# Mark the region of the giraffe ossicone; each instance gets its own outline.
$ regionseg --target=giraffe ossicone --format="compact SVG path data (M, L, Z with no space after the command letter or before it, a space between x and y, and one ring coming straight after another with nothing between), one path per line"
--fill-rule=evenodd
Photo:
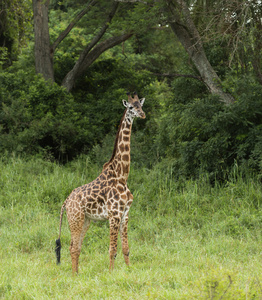
M109 252L110 264L109 269L113 270L114 266L114 262L117 252L117 242L119 230L122 244L122 250L126 264L129 265L129 250L127 233L128 223L128 213L133 200L133 196L127 186L127 181L130 168L130 143L132 124L135 117L145 119L145 114L142 109L145 98L139 99L136 93L132 97L128 93L128 100L123 100L123 103L126 108L121 120L116 137L112 156L108 162L104 164L103 169L99 176L91 182L73 190L61 207L59 233L59 237L56 241L56 251L57 263L60 263L61 242L60 242L63 213L65 209L71 233L70 251L72 263L72 269L73 273L78 273L78 265L81 248L85 234L89 227L92 220L109 220L110 230L110 239Z

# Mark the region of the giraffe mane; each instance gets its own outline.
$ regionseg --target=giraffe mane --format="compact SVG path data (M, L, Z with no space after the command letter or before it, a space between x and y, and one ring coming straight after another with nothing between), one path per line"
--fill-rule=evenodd
M103 165L103 170L108 167L108 166L113 160L115 156L117 150L117 146L118 140L119 135L122 124L125 118L126 112L127 112L127 108L126 108L120 122L116 136L114 146L113 152L111 157L110 160Z

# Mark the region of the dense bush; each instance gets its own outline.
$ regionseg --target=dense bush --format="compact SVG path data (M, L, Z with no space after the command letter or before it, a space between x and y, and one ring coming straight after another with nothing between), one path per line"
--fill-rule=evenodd
M235 93L237 100L233 105L227 106L219 102L217 97L212 96L208 96L187 101L176 101L175 97L173 102L169 102L164 114L160 121L157 143L159 151L163 157L167 157L169 162L173 163L178 175L193 176L197 176L204 171L215 177L222 177L236 164L250 171L261 172L262 152L262 99L262 87L247 78L238 79L235 89ZM178 99L182 99L180 94Z
M90 119L90 115L83 115L84 105L75 102L73 97L56 84L50 84L46 82L39 76L32 76L22 71L15 74L9 73L2 73L0 81L1 88L0 101L2 109L0 115L1 130L0 141L0 151L12 151L32 154L41 152L61 160L71 158L82 151L86 147L91 147L93 141L97 133L93 133Z
M80 87L76 88L74 94L70 94L58 85L45 82L41 76L36 76L27 71L4 72L0 74L0 104L1 108L0 115L0 152L5 151L30 154L40 153L46 157L63 161L70 160L81 153L91 151L95 145L100 144L107 134L116 133L124 108L121 100L126 97L126 89L120 87L128 86L128 81L132 83L135 76L139 87L151 80L143 71L138 77L134 75L130 70L126 72L126 78L114 61L106 61L95 64L92 68L92 75L88 77L83 77L83 81L78 83ZM123 83L117 87L115 83L121 79ZM130 84L130 89L134 87Z
M73 94L68 93L58 85L45 82L40 76L35 76L28 71L0 72L0 125L0 152L4 151L31 154L39 153L45 157L62 161L68 161L82 153L88 153L98 164L103 164L111 155L116 131L124 108L121 99L125 97L126 87L133 89L137 84L139 95L146 97L145 108L147 119L134 121L132 139L132 163L150 168L162 160L162 168L173 165L173 172L176 176L197 177L203 172L209 174L211 178L225 178L226 174L235 166L257 173L262 170L262 86L248 76L227 75L223 85L235 96L236 101L233 105L225 106L217 97L208 95L206 89L201 82L194 79L182 78L167 81L157 81L142 70L133 73L131 66L125 69L117 59L105 59L92 65L90 76L85 76L78 82Z

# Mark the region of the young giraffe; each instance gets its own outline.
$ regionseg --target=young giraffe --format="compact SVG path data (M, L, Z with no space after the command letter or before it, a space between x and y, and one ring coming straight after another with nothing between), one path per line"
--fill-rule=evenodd
M71 254L73 274L78 273L78 262L82 244L85 234L89 227L91 220L109 220L110 228L110 245L109 249L110 265L109 269L113 270L114 266L114 262L117 252L117 241L119 228L122 246L122 250L126 264L129 265L129 250L127 234L128 218L128 213L133 200L133 196L127 186L127 181L130 168L130 141L132 124L135 117L145 118L145 114L142 109L145 98L139 100L135 92L133 99L128 93L128 101L123 100L123 103L126 108L120 123L115 142L113 153L111 158L108 162L104 164L102 172L95 180L90 183L74 189L62 205L60 219L59 237L56 241L56 249L57 263L60 264L60 256L61 244L60 240L63 212L65 208L71 233L70 255Z

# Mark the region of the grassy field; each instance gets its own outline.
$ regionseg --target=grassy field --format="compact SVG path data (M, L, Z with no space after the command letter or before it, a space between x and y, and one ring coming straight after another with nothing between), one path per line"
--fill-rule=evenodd
M7 299L237 299L262 299L262 189L260 181L249 178L244 180L238 173L222 186L218 184L210 185L206 177L198 181L173 181L171 170L162 171L156 167L152 170L140 169L131 169L129 186L134 195L134 201L130 212L129 225L129 236L131 267L124 265L120 242L114 271L109 274L109 230L107 222L92 223L85 239L80 258L80 273L77 277L72 276L69 250L70 234L65 216L62 231L62 251L61 266L56 265L54 249L55 240L58 235L60 206L72 189L94 179L100 170L84 157L64 166L34 158L26 160L10 156L3 157L0 163L1 170L0 177L0 298Z

